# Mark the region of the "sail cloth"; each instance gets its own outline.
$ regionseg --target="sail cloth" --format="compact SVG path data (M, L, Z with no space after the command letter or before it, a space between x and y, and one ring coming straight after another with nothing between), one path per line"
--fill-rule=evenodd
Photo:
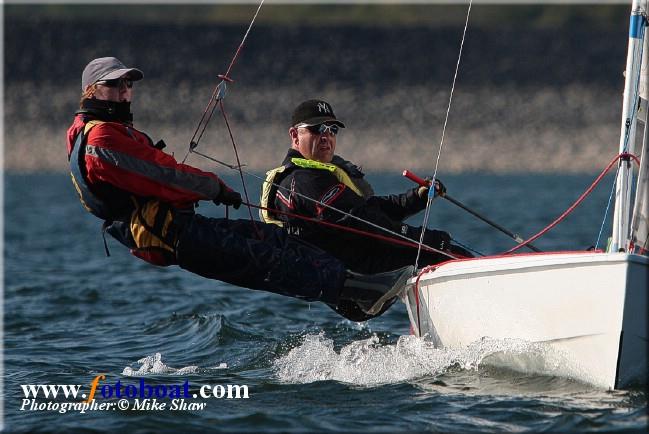
M631 228L630 241L634 251L649 255L649 246L648 242L649 236L649 123L647 119L649 115L649 38L645 38L644 43L639 85L639 92L641 104L638 116L644 123L644 129L641 158L640 166L638 176L634 206L631 222Z
M646 101L649 100L649 38L645 37L643 43L642 60L641 65L639 85L639 89L638 89L640 98Z
M634 250L644 254L649 254L649 176L649 146L647 138L649 129L645 123L645 131L643 143L643 149L640 167L636 189L636 198L632 215L631 236L631 241L635 247Z

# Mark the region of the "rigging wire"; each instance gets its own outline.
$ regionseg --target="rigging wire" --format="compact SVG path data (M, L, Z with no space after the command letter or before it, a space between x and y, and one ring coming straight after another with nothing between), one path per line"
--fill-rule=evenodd
M236 170L238 170L242 184L245 199L246 203L249 213L250 220L256 233L258 239L263 239L262 233L257 226L257 224L252 214L252 209L250 205L250 201L246 184L244 179L240 160L239 155L233 134L228 120L222 100L221 99L220 104L221 111L232 143L236 158L237 162Z
M616 182L619 172L619 165L616 171L615 176L612 183L611 190L605 211L600 228L595 245L595 249L598 249L601 238L607 219L610 209L612 201L615 191L617 182Z
M217 76L222 80L216 86L193 134L186 154L182 161L184 163L190 153L194 152L203 136L217 106L219 106L225 122L235 154L238 164L237 169L241 172L241 167L240 160L234 136L227 117L223 102L227 89L227 82L233 82L230 76L232 69L240 54L265 0L261 0L251 21L225 73ZM258 239L263 239L262 233L259 229L252 215L252 208L248 205L250 219ZM239 172L242 183L246 204L250 203L243 173Z
M187 153L182 161L184 163L189 155L198 145L218 103L224 98L227 90L227 82L234 82L230 77L231 71L240 54L243 47L261 9L265 0L261 0L253 17L234 55L230 62L225 74L217 75L221 80L214 89L207 105L191 138Z
M456 244L465 249L474 253L479 256L483 257L486 256L485 254L480 252L461 242L455 238L451 238L452 241Z
M459 52L454 75L444 123L434 171L429 191L427 203L425 211L419 243L422 244L428 223L430 212L430 206L435 196L435 183L440 159L443 147L445 134L451 107L456 82L462 55L463 47L466 35L472 4L472 0L469 0L469 3L462 36L460 46ZM418 250L414 266L414 269L417 270L420 256L420 250Z

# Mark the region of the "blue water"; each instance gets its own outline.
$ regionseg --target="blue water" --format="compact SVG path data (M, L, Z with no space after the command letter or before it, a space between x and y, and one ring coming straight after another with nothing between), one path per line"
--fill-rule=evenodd
M443 350L410 336L405 306L397 303L384 316L363 324L349 322L318 303L308 303L277 295L243 289L201 278L176 268L156 268L134 258L109 239L111 258L105 256L97 220L83 211L66 174L38 175L5 175L4 253L4 428L17 431L62 431L76 430L145 432L160 431L312 431L409 431L484 432L521 431L631 431L647 429L647 395L644 390L605 391L565 378L526 375L483 366L484 349ZM594 176L508 175L471 174L442 177L451 195L522 236L532 234L556 217L589 185ZM204 410L166 411L140 411L124 410L68 412L20 410L23 400L22 384L80 384L86 394L94 377L102 373L107 376L99 385L139 385L140 379L152 386L189 383L194 394L204 385L248 385L249 399L188 399L206 403ZM583 249L595 244L611 186L610 178L566 221L535 244L541 249ZM451 231L455 238L484 253L496 253L514 245L509 239L448 203L435 200L431 225ZM411 185L397 175L369 175L379 193L405 189ZM219 216L223 211L206 203L198 209L204 214ZM117 399L95 396L99 402L117 403ZM256 197L257 183L251 178L250 185ZM412 221L420 225L421 215Z

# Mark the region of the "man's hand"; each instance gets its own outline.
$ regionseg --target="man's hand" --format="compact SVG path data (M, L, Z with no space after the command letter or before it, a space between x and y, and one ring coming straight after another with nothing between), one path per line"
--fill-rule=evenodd
M444 196L446 192L446 188L442 182L438 179L435 179L435 196L433 197L440 196ZM418 196L423 199L428 195L430 182L432 178L428 177L424 179L427 181L428 185L420 187L417 192Z
M221 190L219 194L213 201L216 205L220 205L233 206L233 208L238 209L242 203L242 199L241 195L237 192L233 190L223 183L221 185Z

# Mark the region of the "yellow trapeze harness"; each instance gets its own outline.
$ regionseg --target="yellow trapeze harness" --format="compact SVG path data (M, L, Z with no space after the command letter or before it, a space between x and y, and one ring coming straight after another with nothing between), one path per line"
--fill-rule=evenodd
M269 208L274 208L275 197L277 193L277 186L281 178L281 174L295 166L300 168L322 170L326 170L333 174L339 182L346 186L359 196L364 196L361 190L344 170L334 164L320 162L302 158L291 158L292 165L284 165L266 172L266 178L262 187L261 198L260 202L262 207L266 209L260 209L260 217L263 222L277 225L283 227L284 223L276 217L275 213L269 210Z

